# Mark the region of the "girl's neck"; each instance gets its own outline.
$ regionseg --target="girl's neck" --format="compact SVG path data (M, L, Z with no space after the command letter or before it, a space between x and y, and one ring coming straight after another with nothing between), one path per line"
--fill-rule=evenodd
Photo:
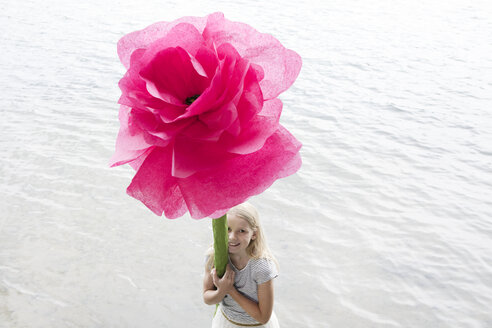
M241 270L246 266L250 259L249 254L248 256L245 252L244 254L230 254L229 256L232 263L238 270Z

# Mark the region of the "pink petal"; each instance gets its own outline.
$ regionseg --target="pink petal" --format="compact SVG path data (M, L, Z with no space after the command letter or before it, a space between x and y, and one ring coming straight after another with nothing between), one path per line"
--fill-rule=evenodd
M242 87L243 91L237 105L239 117L242 126L248 123L257 113L261 111L264 103L262 91L258 82L256 73L253 68L250 67L247 72L246 76L244 78Z
M202 34L205 39L209 42L211 41L218 46L224 43L228 43L232 44L242 57L249 60L256 65L261 66L264 73L264 77L260 83L265 100L274 98L291 86L299 74L302 63L301 58L297 53L284 47L277 39L268 34L260 33L250 26L244 23L234 22L225 19L222 13L215 13L208 16L207 24Z
M203 141L211 141L215 142L219 140L220 137L223 132L222 130L214 130L210 129L207 125L199 120L196 120L191 124L180 132L181 135L186 137L192 140Z
M225 151L214 142L209 142L199 141L183 137L179 137L175 139L173 154L172 176L180 178L185 178L190 176L197 172L215 167L221 163L235 156L235 155Z
M159 98L167 102L182 104L186 101L187 97L201 94L209 84L208 79L198 74L193 65L187 52L179 47L174 48L167 48L157 53L147 66L140 71L140 75L147 84L147 89L154 97Z
M218 64L218 59L215 53L210 48L206 47L201 47L197 52L195 56L194 57L200 64L204 70L206 74L207 77L211 79L214 75L215 75Z
M190 59L194 69L199 75L207 78L208 77L207 73L199 61L194 57L190 55Z
M220 143L227 151L238 154L248 154L257 151L262 148L265 142L278 128L279 119L282 108L282 103L279 99L275 98L264 103L262 111L251 121L241 129L239 135L235 136L224 134L220 141Z
M238 117L237 110L236 106L232 103L226 103L218 109L214 111L209 111L203 114L199 115L199 120L205 123L209 129L217 131L217 130L222 131L229 127Z
M264 79L264 71L262 67L256 64L252 63L251 62L251 66L255 71L257 78L258 81L260 81Z
M135 105L139 105L139 99L143 97L148 97L146 92L145 83L139 76L139 72L141 68L141 59L145 51L144 49L138 49L132 53L130 66L123 78L119 81L118 85L122 91L122 95L119 101L120 104L126 105L132 107Z
M226 129L227 132L233 136L237 136L236 137L240 134L241 130L240 121L241 120L237 119Z
M164 147L183 129L187 126L193 123L192 119L179 120L172 122L168 123L164 123L160 118L160 117L148 111L142 111L132 110L132 120L145 132L162 140L160 141L153 139L152 144Z
M147 157L138 169L131 183L127 189L128 194L144 203L149 209L159 216L163 214L168 218L173 219L182 216L186 211L186 205L183 199L180 189L176 183L177 179L170 175L171 167L171 147L165 148L155 148Z
M212 121L217 121L218 113L225 109L234 115L223 116L220 124L220 129L225 129L232 125L237 117L237 112L235 104L239 103L243 93L255 93L258 99L257 103L245 104L249 107L244 110L252 112L246 116L250 117L261 108L263 98L253 69L249 68L249 62L240 58L238 54L230 44L223 44L218 50L219 58L222 58L219 64L220 68L214 76L210 85L190 107L188 107L187 112L181 117L189 117L198 115L202 121L208 125L213 124ZM209 115L214 119L208 119Z
M207 17L193 17L187 16L171 22L161 22L155 23L141 30L130 33L122 37L119 41L117 47L120 60L127 69L129 68L131 54L137 49L142 48L146 48L151 44L164 36L170 32L172 28L181 23L187 23L193 25L199 34L201 34L206 24ZM179 32L183 31L182 36L186 41L189 36L194 40L194 33L189 27L186 27L179 31ZM179 37L174 37L175 40L179 41ZM181 46L181 44L176 44L176 46ZM189 35L191 32L193 35Z
M135 171L138 171L140 167L148 156L155 148L156 147L150 147L152 148L148 148L146 152L141 155L134 160L128 163Z
M233 58L227 57L219 63L220 68L213 78L209 86L187 109L186 113L181 116L183 118L199 115L209 110L212 110L218 106L222 105L221 100L228 85L227 84L234 69L236 62Z
M225 212L230 208L245 201L252 196L259 194L272 185L275 180L295 173L301 165L301 159L299 155L300 143L284 128L280 126L277 132L270 137L259 151L248 155L236 157L211 170L201 171L185 179L178 179L178 184L192 217L198 219L213 215L217 217Z
M153 146L145 137L145 133L136 126L129 126L129 114L131 109L121 104L119 112L120 128L116 142L116 150L110 161L110 167L118 166L132 161L144 153L148 148Z
M178 103L171 104L170 99L166 102L151 95L146 88L146 83L140 78L140 71L142 68L143 63L142 58L145 51L144 49L138 49L132 54L130 67L126 74L119 82L119 86L122 91L122 95L118 102L121 104L134 108L151 110L150 111L161 116L165 122L173 121L177 117L183 114L185 106L184 104Z

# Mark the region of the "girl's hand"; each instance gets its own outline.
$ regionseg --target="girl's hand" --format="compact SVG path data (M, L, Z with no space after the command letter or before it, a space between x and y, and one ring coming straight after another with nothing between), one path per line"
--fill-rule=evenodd
M235 288L234 285L235 273L231 268L229 264L227 264L226 271L223 277L221 278L218 277L217 273L215 268L212 269L212 276L213 282L217 289L225 294L228 294L231 290Z

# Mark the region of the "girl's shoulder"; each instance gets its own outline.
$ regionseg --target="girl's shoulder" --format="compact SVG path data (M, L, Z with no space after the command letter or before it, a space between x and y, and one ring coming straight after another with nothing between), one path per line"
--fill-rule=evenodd
M250 260L253 265L257 267L268 266L272 265L270 264L275 264L274 260L266 257L261 257L259 258L251 258Z
M274 278L278 276L278 270L276 264L274 260L269 258L254 258L250 260L251 269L253 278L257 284L261 284Z

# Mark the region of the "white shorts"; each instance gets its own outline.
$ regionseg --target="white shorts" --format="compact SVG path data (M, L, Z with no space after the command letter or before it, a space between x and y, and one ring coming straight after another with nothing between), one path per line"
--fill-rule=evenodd
M240 328L249 327L246 325L241 325L235 324L227 319L223 313L220 304L212 322L212 328ZM279 328L279 325L278 320L274 312L272 312L270 319L267 323L263 325L255 326L253 327L264 328Z

